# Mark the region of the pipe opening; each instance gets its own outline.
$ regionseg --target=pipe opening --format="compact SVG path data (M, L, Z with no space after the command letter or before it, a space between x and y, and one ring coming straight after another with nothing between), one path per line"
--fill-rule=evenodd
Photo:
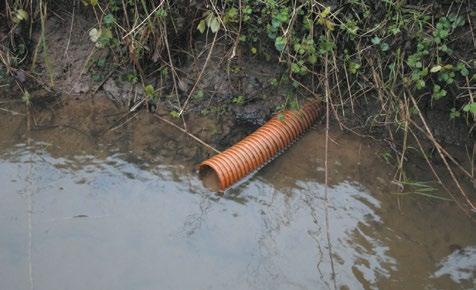
M220 180L217 173L213 168L208 165L204 164L199 167L199 177L204 187L211 191L218 192L220 191Z

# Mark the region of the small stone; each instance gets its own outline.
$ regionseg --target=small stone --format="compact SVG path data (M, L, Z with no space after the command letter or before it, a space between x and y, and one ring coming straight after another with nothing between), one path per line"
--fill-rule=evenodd
M86 93L90 90L90 88L89 83L80 81L78 82L76 82L73 86L73 93L77 94Z

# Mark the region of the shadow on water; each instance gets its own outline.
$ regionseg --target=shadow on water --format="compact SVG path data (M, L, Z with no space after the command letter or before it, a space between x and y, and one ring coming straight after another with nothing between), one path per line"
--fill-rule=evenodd
M329 214L330 234L337 284L340 289L472 289L476 275L476 228L452 203L408 197L400 199L400 210L391 183L392 171L378 155L378 148L370 142L332 130L330 156L329 207L325 207L324 186L324 146L322 129L313 129L288 151L257 174L222 196L205 190L193 169L195 164L207 156L207 152L174 130L143 114L114 131L115 119L103 116L118 113L112 106L99 102L92 105L79 104L67 105L52 114L36 114L37 129L28 133L23 115L0 115L0 233L0 289L332 289L332 278L326 236L325 212Z

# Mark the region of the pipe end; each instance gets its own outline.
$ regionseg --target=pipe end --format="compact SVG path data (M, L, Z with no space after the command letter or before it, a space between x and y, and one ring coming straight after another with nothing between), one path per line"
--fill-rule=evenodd
M201 165L200 163L198 170L199 174L199 178L202 182L203 186L211 191L216 192L223 192L224 190L222 183L216 170L211 166L207 164L202 163Z

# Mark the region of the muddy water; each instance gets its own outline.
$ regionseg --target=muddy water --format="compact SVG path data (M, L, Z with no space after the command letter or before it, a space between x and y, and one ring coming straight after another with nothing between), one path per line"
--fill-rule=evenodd
M24 109L11 106L6 108L19 114L0 111L0 289L98 289L333 289L333 271L338 289L473 289L476 277L476 228L452 203L409 196L398 200L391 185L392 171L379 155L379 148L370 142L332 130L330 145L328 203L325 196L322 128L313 129L287 152L257 174L222 196L210 192L203 187L192 166L208 155L206 150L167 126L144 114L123 119L120 110L103 103L74 102L47 112L32 112L31 121L27 123ZM334 272L331 267L329 251L331 249ZM326 215L330 224L326 228Z

